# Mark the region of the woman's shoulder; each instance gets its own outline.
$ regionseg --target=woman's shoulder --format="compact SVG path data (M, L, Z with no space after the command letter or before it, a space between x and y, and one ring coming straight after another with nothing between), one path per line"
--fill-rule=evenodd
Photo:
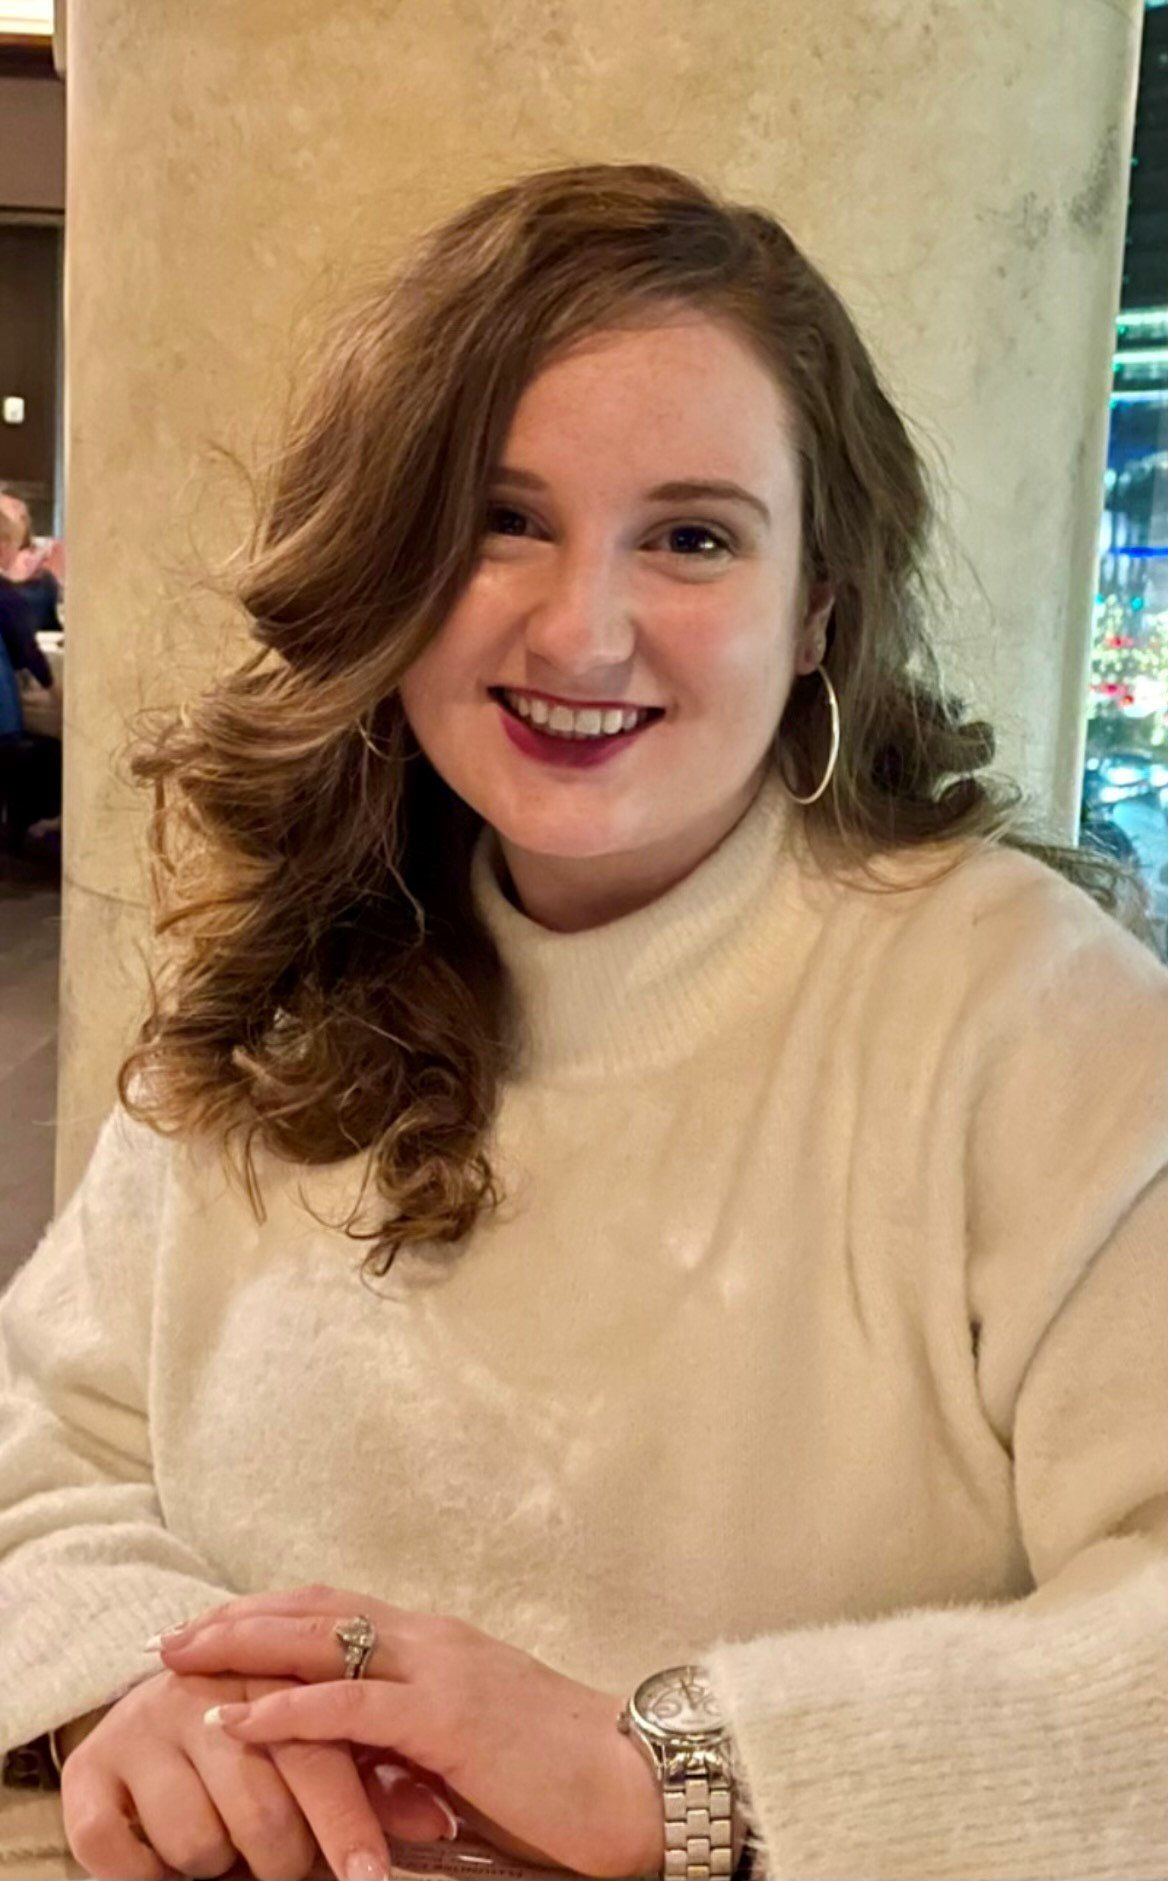
M105 1118L87 1177L89 1183L138 1197L140 1213L156 1213L165 1207L174 1220L213 1222L223 1231L243 1220L263 1230L274 1214L284 1221L290 1208L296 1216L348 1212L364 1188L369 1154L366 1150L333 1162L308 1163L285 1156L271 1144L258 1119L238 1118L226 1125L174 1129L161 1122L139 1085L130 1108L120 1101Z
M967 836L879 853L871 858L872 882L856 870L849 875L849 886L883 900L907 920L962 920L970 929L1000 923L1037 923L1067 928L1086 938L1128 933L1124 921L1110 912L1079 882L1037 854L999 840Z
M196 1168L210 1154L207 1140L186 1137L167 1130L152 1119L149 1109L132 1100L129 1106L119 1096L100 1118L74 1197L82 1205L125 1208L128 1222L157 1214L178 1168Z
M998 840L966 837L882 852L839 876L831 889L870 938L879 938L885 962L894 953L911 978L914 960L922 970L922 982L937 990L947 983L957 1001L974 989L979 996L995 985L1024 997L1042 984L1081 974L1102 986L1116 976L1158 1000L1168 997L1168 969L1148 944L1082 886L1037 855Z

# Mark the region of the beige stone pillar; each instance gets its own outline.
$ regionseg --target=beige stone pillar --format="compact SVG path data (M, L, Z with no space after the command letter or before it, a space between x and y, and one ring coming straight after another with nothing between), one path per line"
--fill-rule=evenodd
M1003 729L1001 756L1064 833L1073 829L1114 315L1117 298L1141 0L648 0L199 0L69 0L68 336L70 412L66 854L58 1200L72 1187L111 1099L114 1067L138 1015L142 982L144 806L111 773L128 712L199 684L226 646L214 609L183 597L192 556L229 549L239 518L209 466L213 441L247 448L270 404L291 321L364 262L521 167L586 159L665 161L775 209L848 297L897 397L952 476L951 526L970 567L957 578L958 620L946 630L952 677Z

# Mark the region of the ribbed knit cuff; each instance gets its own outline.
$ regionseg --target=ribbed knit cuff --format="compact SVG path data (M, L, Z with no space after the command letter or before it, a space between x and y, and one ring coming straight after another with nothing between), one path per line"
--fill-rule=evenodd
M1162 1881L1168 1866L1168 1561L1156 1560L1105 1592L1030 1611L1025 1600L997 1606L915 1610L880 1620L822 1626L706 1648L702 1658L750 1785L769 1881L938 1881L938 1877L967 1877L971 1881Z
M734 1871L735 1881L752 1881L765 1875L765 1848L759 1829L746 1770L735 1739L732 1732L729 1737L728 1754L734 1781L734 1808L744 1835L743 1845Z
M0 1578L0 1660L7 1673L0 1728L0 1751L22 1744L89 1711L108 1704L158 1669L158 1663L143 1652L146 1640L161 1629L193 1617L232 1597L232 1589L166 1569L134 1564L102 1566L70 1565L22 1575L12 1572Z

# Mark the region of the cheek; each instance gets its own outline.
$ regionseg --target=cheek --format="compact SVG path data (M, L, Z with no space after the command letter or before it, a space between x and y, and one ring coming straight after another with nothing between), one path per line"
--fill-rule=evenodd
M420 661L415 661L401 678L398 689L400 699L407 718L412 724L424 708L424 703L427 687L424 667Z
M690 669L696 687L710 699L722 699L728 711L749 716L764 716L771 712L789 684L794 655L779 621L761 632L757 618L730 627L697 641Z
M415 660L401 680L399 690L404 711L415 731L434 722L443 699L451 696L452 691L448 652L440 639L434 642Z
M428 717L478 698L491 666L491 637L482 606L473 592L467 592L408 670L400 684L401 698L409 716L415 711Z

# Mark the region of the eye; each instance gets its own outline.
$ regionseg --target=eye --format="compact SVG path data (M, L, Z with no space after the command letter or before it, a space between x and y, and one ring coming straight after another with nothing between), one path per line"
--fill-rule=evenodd
M684 538L692 542L694 538L705 538L707 548L695 554L687 546L676 550L684 559L712 562L735 552L737 546L732 537L721 530L700 522L686 522L668 526L654 541L664 536L671 539ZM508 504L492 503L486 507L484 533L523 539L532 520L522 511Z
M714 552L704 552L695 557L684 551L680 551L686 559L697 559L711 561L734 552L735 544L726 534L703 523L683 523L670 525L665 533L669 538L688 537L704 537L708 542L713 544Z
M486 534L495 534L516 535L522 533L529 519L520 511L510 506L496 503L488 505L484 525ZM521 529L503 526L507 522L521 524Z

